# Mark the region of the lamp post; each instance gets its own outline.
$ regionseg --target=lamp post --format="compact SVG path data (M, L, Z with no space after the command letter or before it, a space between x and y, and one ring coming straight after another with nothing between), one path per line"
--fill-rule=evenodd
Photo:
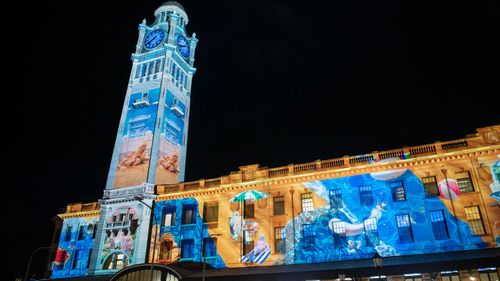
M447 175L447 169L446 169L443 164L441 167L441 171L443 174L444 175L447 188L447 190L449 198L452 208L453 214L454 219L455 217L455 221L458 232L459 239L461 244L462 244L462 239L459 224L456 214L454 204L452 194L449 185Z
M155 229L154 241L153 246L153 250L151 262L150 279L151 280L153 280L153 266L155 259L156 242L157 238L157 229L159 226L157 220L156 222L156 217L155 215L152 207L144 202L143 199L145 198L142 196L138 195L133 197L135 198L133 199L137 200L144 205L150 209L151 214L153 217L153 222L157 224L157 226Z
M31 265L31 263L32 259L35 254L36 253L40 250L45 249L49 249L52 247L48 247L46 246L44 247L40 247L34 250L30 256L27 267L25 274L24 281L27 281L28 276Z
M372 259L375 267L377 271L378 275L378 277L379 281L380 281L380 271L382 267L382 257L376 252Z
M206 240L207 239L203 238L202 243L202 248L203 262L202 277L202 281L205 281L205 277L206 263ZM220 234L211 234L207 237L210 238L220 236L222 235Z

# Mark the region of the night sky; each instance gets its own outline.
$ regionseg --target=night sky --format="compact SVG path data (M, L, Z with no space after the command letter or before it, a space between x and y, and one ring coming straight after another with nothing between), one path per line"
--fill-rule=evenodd
M181 1L189 16L188 33L196 32L199 41L196 54L187 155L186 181L217 177L238 170L238 166L257 163L269 167L326 159L461 138L481 127L500 123L500 3L494 0L354 1L341 0L327 1L187 1ZM5 186L9 197L2 205L4 221L3 257L7 257L12 276L23 276L29 255L35 248L49 244L52 233L52 217L69 202L95 202L102 196L131 67L130 57L137 43L138 25L145 17L151 24L154 11L163 1L39 1L25 6L7 29L24 30L22 83L16 93L18 110L8 121L17 123L15 189ZM42 272L46 252L40 252L34 266L36 274Z

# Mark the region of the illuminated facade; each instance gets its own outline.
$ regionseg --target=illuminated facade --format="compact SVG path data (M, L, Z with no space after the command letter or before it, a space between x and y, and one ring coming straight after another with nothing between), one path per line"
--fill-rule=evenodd
M139 26L139 38L132 59L132 68L103 199L96 204L69 204L65 213L58 215L63 221L52 269L52 278L88 275L111 275L124 268L149 263L172 265L201 262L206 256L206 262L216 269L252 267L268 268L285 265L300 265L365 260L377 254L385 258L432 254L436 256L454 252L500 248L500 125L478 129L477 133L463 139L405 148L275 168L263 168L258 165L241 166L240 170L219 178L183 183L184 176L191 84L194 72L194 54L197 42L195 34L188 36L185 28L189 20L182 6L169 0L155 11L156 20L149 26L144 20Z
M155 206L155 219L152 235L157 237L154 263L165 263L192 260L201 261L204 238L208 262L217 268L313 263L371 258L376 253L383 257L453 252L500 246L500 166L500 126L478 129L478 134L459 140L329 160L319 160L314 162L271 169L262 169L257 165L240 167L240 171L221 178L169 185L158 185ZM237 200L246 194L246 200Z
M98 221L91 243L92 252L86 266L89 274L110 274L126 266L145 262L151 215L150 208L155 197L153 192L155 183L177 183L184 180L191 84L194 73L194 56L197 40L195 34L189 36L186 31L188 17L181 5L173 1L167 1L155 11L155 21L148 25L145 20L138 26L139 34L135 50L131 57L132 67L114 148L103 198L99 201L100 209ZM62 271L55 267L52 277L60 277L76 275L76 271ZM78 220L65 218L61 237L65 237L66 225L83 223ZM59 244L63 251L69 252L73 246L61 240ZM86 243L85 253L90 252ZM75 227L69 229L76 231Z

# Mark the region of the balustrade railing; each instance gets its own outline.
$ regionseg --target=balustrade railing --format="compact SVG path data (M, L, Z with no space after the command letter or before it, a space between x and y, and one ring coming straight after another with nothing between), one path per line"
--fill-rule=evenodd
M409 153L410 158L439 154L441 151L446 152L465 149L469 147L466 139L462 139L445 142L438 142L431 144L417 146L401 149L397 149L354 156L346 156L342 158L322 160L300 164L292 164L287 166L268 169L262 169L264 175L267 174L267 178L285 177L293 173L305 173L321 169L337 169L366 164L373 164L381 160L393 158L402 159L407 159L407 154ZM210 188L217 187L222 185L222 178L205 180L168 185L157 185L157 194L165 194L178 192L182 190L187 191L202 188ZM232 181L229 176L228 181L230 182L225 181L224 184L231 183ZM92 208L90 206L84 208Z

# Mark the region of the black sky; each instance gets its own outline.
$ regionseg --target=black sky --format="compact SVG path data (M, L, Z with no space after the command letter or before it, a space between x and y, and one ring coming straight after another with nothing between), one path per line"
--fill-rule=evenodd
M240 165L257 163L270 167L330 158L460 138L480 127L500 123L500 3L494 0L352 1L270 1L182 1L190 19L187 30L196 32L199 39L195 64L197 71L193 84L186 173L186 180L217 177L238 169ZM163 1L95 1L48 1L26 4L16 23L7 27L23 31L23 73L17 113L22 115L16 136L16 175L15 186L2 208L6 222L4 243L14 276L22 276L31 250L49 243L52 232L51 217L70 202L93 202L102 196L131 66L130 57L135 48L138 24L145 18L151 23L154 11ZM42 271L38 260L35 271Z

